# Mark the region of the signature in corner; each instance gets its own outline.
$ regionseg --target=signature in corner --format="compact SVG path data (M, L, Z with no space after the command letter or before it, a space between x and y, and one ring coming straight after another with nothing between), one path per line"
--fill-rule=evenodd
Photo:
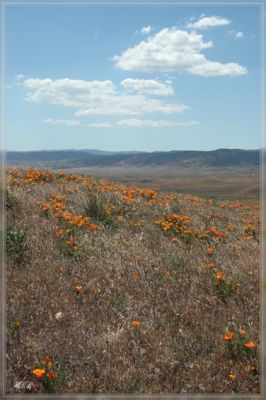
M18 381L14 384L14 388L17 389L30 389L28 390L32 389L33 385L33 382L25 381Z

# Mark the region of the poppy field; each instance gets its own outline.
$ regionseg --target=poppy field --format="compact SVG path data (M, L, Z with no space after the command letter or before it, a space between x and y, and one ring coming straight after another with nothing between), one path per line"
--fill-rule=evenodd
M260 394L260 339L260 205L237 201L195 197L189 194L167 193L145 187L129 186L77 175L31 168L6 170L6 255L5 259L6 295L6 393L11 394L21 393L102 394L106 393L145 394L185 394L189 393L228 394ZM16 385L17 382L31 382L28 386Z

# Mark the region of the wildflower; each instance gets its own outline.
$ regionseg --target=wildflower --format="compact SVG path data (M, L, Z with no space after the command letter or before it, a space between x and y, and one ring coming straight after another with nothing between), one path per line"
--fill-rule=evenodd
M222 281L224 279L223 276L222 272L219 272L219 270L216 274L216 280L218 281Z
M71 237L66 241L68 243L66 244L72 245L74 241L74 239L75 238Z
M47 356L44 358L44 361L47 366L51 366L53 362L52 363L52 359Z
M141 324L141 322L137 320L133 320L135 321L132 321L131 325L134 326L140 326Z
M228 377L231 379L235 379L237 375L233 373L229 373L231 374L228 374Z
M47 374L47 377L50 379L55 379L56 377L55 373L53 372L51 372Z
M251 341L247 343L244 345L244 346L249 349L256 347L255 346L255 344Z
M208 255L212 255L214 252L214 248L210 247L208 247L207 252Z
M76 286L74 287L76 288L74 288L77 293L82 292L80 291L84 288L82 286L78 285Z
M233 338L234 334L233 332L227 332L224 336L224 338L223 336L224 341L231 342L232 338Z
M36 377L41 378L45 373L45 369L34 369L32 372Z
M16 327L19 327L21 323L21 321L17 319L16 321L15 319L15 323Z
M207 269L215 269L215 264L211 262L204 264L200 267L204 270Z

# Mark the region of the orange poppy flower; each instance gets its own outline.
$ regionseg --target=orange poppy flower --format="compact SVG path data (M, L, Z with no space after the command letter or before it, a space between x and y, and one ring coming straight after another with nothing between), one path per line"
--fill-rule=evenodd
M218 281L222 281L224 279L223 276L222 272L217 272L216 275L216 280Z
M56 377L55 373L53 372L49 372L51 373L47 374L47 377L50 379L55 379Z
M225 341L230 342L232 339L234 335L234 333L232 332L228 332L223 336L225 337L223 337Z
M45 373L45 369L34 369L32 372L36 377L41 378Z
M214 252L214 248L210 247L208 247L207 252L208 255L212 255Z
M74 288L76 292L80 293L79 292L84 288L82 286L78 285L76 286L74 287L76 288Z
M251 342L246 343L244 346L249 349L256 347L255 346L255 344L254 343L250 341Z
M52 363L52 359L47 356L44 358L44 360L45 364L49 366L51 366L53 362Z
M134 326L140 326L141 324L141 322L137 320L133 320L135 321L132 321L131 325Z

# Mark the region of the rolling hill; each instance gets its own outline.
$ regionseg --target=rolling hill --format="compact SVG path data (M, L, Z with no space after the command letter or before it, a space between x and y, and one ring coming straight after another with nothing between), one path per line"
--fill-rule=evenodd
M212 151L179 151L133 152L109 152L97 150L58 150L36 151L6 151L6 162L8 166L36 166L56 168L91 167L91 166L104 167L108 166L139 167L159 167L161 166L198 168L211 167L216 168L238 166L259 166L260 162L260 150L226 149L219 149Z

